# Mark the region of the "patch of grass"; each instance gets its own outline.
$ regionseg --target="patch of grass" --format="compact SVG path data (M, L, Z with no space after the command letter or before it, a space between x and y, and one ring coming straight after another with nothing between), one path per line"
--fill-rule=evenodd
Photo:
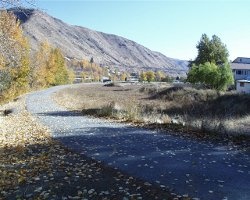
M159 92L152 96L150 97L153 99L158 99L170 101L175 101L175 102L183 105L186 104L193 103L197 103L211 100L215 99L221 95L223 95L222 94L214 90L205 90L203 89L199 90L191 87L179 86L175 86L173 87L167 88Z

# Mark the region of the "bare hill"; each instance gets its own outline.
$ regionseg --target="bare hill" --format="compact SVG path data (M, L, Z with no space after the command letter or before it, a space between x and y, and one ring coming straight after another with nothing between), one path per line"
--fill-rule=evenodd
M78 26L70 25L43 12L38 10L30 9L21 10L13 9L12 10L21 21L25 35L30 39L32 50L37 49L38 44L46 40L54 46L59 48L62 50L66 57L80 59L89 59L93 57L95 62L103 65L107 65L113 67L117 67L122 70L136 71L153 69L151 70L162 70L173 76L180 75L186 75L188 62L176 59L169 58L162 54L151 50L135 42L125 38L92 30Z

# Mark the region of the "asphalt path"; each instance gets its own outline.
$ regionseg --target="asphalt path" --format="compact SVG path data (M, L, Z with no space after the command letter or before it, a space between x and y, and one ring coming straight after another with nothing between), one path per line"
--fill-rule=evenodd
M250 152L248 151L239 149L235 146L217 142L197 140L164 132L158 132L141 128L137 128L127 125L109 122L104 120L83 116L77 113L68 111L64 108L56 104L51 97L55 92L66 87L75 87L73 86L59 86L29 94L26 101L28 111L34 115L52 131L53 137L59 140L70 148L80 153L101 161L106 164L124 171L131 175L142 179L150 183L155 183L166 186L175 193L182 195L188 195L196 199L217 200L250 200Z

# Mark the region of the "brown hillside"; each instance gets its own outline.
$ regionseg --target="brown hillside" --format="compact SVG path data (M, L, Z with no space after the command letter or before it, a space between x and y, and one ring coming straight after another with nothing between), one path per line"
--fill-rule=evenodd
M180 76L186 75L187 69L187 61L185 61L169 58L162 54L151 50L135 42L125 38L88 29L83 27L70 25L43 12L38 10L30 9L21 10L19 9L11 9L21 21L24 32L30 40L32 49L37 49L38 44L46 40L54 46L60 48L68 58L85 59L89 60L92 56L95 62L99 64L117 67L121 69L129 69L130 71L153 70L161 70L173 76L182 75Z

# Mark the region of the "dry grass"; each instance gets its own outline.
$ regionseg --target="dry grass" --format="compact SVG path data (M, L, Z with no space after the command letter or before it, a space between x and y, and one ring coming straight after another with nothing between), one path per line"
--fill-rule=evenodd
M123 121L147 124L168 124L191 128L191 129L212 134L222 133L228 135L240 135L245 134L249 135L250 131L250 116L250 95L240 95L235 93L223 92L225 93L209 90L195 89L191 87L182 86L176 87L172 87L166 84L161 85L151 84L145 84L131 85L127 84L119 85L112 85L112 87L105 87L100 84L82 84L77 87L66 89L57 93L56 99L59 104L63 105L72 110L80 110L85 114L101 117L108 117Z
M165 115L164 118L158 108L164 108L164 102L153 99L149 99L150 95L149 95L148 91L152 92L151 89L156 87L148 84L144 92L142 92L142 85L139 84L135 85L127 84L119 85L115 85L111 87L106 87L100 84L83 84L79 87L75 88L69 88L58 92L55 99L59 104L63 105L72 110L82 110L84 114L99 116L104 117L109 117L124 121L135 122L144 122L146 121L151 123L154 122L159 121L159 118L167 119ZM164 86L158 86L160 88Z

